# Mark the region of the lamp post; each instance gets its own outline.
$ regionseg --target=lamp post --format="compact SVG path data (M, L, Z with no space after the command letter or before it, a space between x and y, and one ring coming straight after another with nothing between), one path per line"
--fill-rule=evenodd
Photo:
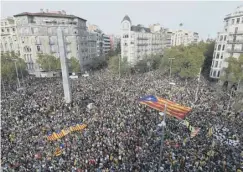
M158 172L162 172L161 171L160 167L161 168L162 155L163 151L164 137L164 133L166 124L165 122L166 116L167 104L165 104L164 112L162 112L158 113L162 116L163 116L163 121L158 125L162 127L161 143L160 148L160 156L159 163Z
M171 73L172 61L173 60L176 58L169 58L170 62L170 68L169 77L169 81L170 83Z
M121 76L121 54L117 55L119 56L119 80Z
M17 79L18 84L17 87L20 88L20 83L18 73L17 64L16 66L17 59L13 59L13 60L15 64L16 73Z
M198 83L196 92L195 97L195 101L194 104L196 102L198 98L198 94L200 81L201 72L201 68L200 67L200 71L198 75Z

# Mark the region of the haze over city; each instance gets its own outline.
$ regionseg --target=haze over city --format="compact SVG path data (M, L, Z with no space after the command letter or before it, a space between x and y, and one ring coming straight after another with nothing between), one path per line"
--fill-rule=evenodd
M120 25L121 21L126 14L130 17L134 25L141 24L146 27L151 24L158 23L165 27L173 29L179 29L179 24L183 23L182 28L194 31L199 33L200 38L207 39L208 36L215 38L218 32L222 30L224 17L232 11L238 6L242 4L240 1L217 2L204 2L200 1L196 2L173 2L175 1L169 2L165 1L157 2L110 2L112 1L96 2L75 1L71 2L59 1L44 1L40 2L36 1L33 2L29 1L24 2L4 1L2 3L2 11L1 13L2 17L12 16L22 12L37 12L41 9L48 9L51 11L65 10L69 14L75 15L85 19L91 24L96 24L105 32L109 34L120 34Z

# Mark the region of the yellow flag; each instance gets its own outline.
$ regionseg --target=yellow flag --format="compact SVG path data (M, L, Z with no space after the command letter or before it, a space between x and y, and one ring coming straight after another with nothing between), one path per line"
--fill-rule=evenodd
M213 133L213 128L211 126L208 131L208 137L211 137Z

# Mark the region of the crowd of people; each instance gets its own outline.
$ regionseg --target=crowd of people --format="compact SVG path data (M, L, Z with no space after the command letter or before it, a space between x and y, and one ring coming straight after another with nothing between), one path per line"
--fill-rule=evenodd
M39 78L29 77L24 82L25 90L19 91L6 86L2 91L1 104L1 166L3 171L40 171L105 172L155 172L159 170L166 172L171 171L175 172L179 171L192 172L200 171L205 172L226 172L243 170L243 149L242 145L243 137L243 113L226 110L230 97L226 94L218 94L214 88L210 87L207 81L202 79L200 83L197 102L194 97L197 89L197 80L183 81L177 77L173 78L174 85L169 85L169 78L165 75L161 75L159 71L153 71L143 74L129 75L119 78L104 70L92 74L88 77L82 77L71 81L72 97L72 103L66 104L63 98L63 87L61 78ZM194 137L190 139L190 131L175 118L167 116L165 132L163 133L158 125L162 120L158 111L139 103L138 99L147 95L154 95L168 99L185 106L192 107L192 111L187 115L186 119L192 126L200 128L200 132ZM48 132L54 132L68 127L76 123L85 123L88 127L82 131L72 133L56 141L48 141L46 137ZM228 130L221 131L218 126L217 132L222 132L225 136L226 141L233 136L239 140L240 144L236 145L231 145L214 137L216 133L213 129L212 136L208 135L209 128L213 128L220 125ZM164 141L161 163L159 168L161 137L164 133ZM61 144L65 145L60 156L55 156L54 152ZM92 108L86 108L92 102Z

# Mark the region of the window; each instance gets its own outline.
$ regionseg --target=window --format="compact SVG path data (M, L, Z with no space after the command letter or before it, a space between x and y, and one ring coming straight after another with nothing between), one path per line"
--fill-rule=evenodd
M9 29L7 27L7 32L9 32Z
M235 20L236 19L232 19L232 26L234 24Z
M218 61L216 61L215 64L215 68L219 67L218 66Z
M217 77L221 76L220 75L220 71L218 71L218 73Z
M3 33L4 31L4 29L0 29L2 30Z
M238 29L238 27L235 27L235 33L237 33Z
M15 28L12 28L12 31L15 32Z
M223 36L221 34L220 39L221 42L223 40Z
M221 45L218 45L218 51L222 50L221 49Z
M216 59L219 59L219 53L217 53Z
M37 51L40 52L41 50L40 51L40 46L37 46Z
M225 46L225 45L223 45L222 49L224 52Z
M223 55L221 55L221 59L223 59Z
M225 42L227 37L227 36L225 34L224 39Z
M213 60L211 67L215 66L214 65L214 62Z
M213 71L213 75L215 78L216 74L216 71Z
M239 24L240 22L240 18L237 18L236 23Z

